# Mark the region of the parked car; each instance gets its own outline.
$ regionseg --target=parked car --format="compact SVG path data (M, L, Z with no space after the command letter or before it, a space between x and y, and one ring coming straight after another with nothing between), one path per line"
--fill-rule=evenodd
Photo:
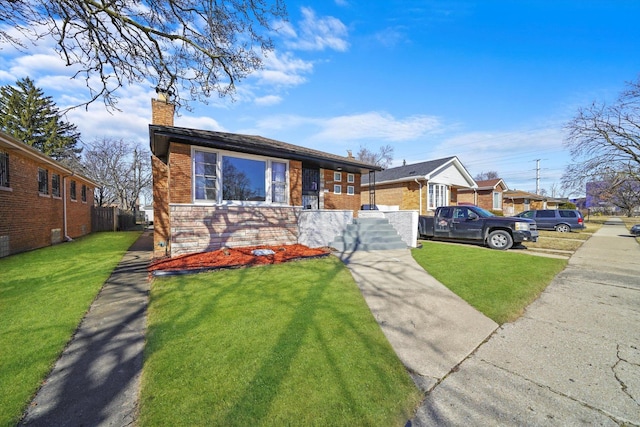
M362 205L360 210L379 210L377 205L365 204L363 205Z
M538 230L554 230L560 232L569 232L573 230L585 228L583 217L579 210L559 209L545 209L543 210L529 210L515 215L516 217L532 219L535 220Z
M637 225L632 226L630 231L631 233L632 234L636 236L640 236L640 224L635 224Z

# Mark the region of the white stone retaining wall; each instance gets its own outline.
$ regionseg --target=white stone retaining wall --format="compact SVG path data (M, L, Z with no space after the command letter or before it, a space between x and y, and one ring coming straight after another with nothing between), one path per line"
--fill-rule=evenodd
M349 210L302 210L299 216L299 231L298 242L309 247L322 247L326 246L337 236L343 233L347 225L353 222L353 211Z

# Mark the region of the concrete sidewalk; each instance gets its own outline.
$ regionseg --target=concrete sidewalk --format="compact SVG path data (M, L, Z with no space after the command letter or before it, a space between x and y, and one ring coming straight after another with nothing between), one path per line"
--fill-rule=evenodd
M136 414L136 407L143 361L144 336L146 325L146 309L148 300L149 284L146 267L150 260L153 241L152 232L145 232L130 248L105 284L83 320L77 332L32 402L20 425L37 426L122 426L133 424Z
M451 425L527 425L546 426L569 425L640 425L640 247L619 219L607 223L574 254L565 270L558 275L518 321L503 326L454 372L431 391L412 422L413 426Z
M342 253L340 257L350 270L373 314L396 353L411 374L416 384L424 391L429 390L472 352L498 327L496 323L476 310L427 273L415 261L407 248L399 250L359 251Z

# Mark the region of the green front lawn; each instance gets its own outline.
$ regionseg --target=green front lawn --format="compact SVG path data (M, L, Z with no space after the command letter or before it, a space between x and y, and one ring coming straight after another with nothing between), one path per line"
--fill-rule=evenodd
M377 324L348 270L336 257L284 264L154 279L151 292L139 422L140 426L173 425L269 426L294 425L343 426L360 425L403 426L411 416L421 396Z
M74 241L0 259L0 426L16 425L25 408L56 361L105 281L131 244L136 240L140 233L98 233Z
M468 245L455 245L424 240L422 249L412 249L413 257L427 272L477 309L499 324L516 320L528 305L535 300L551 281L566 266L567 260L534 256L510 252L504 252Z

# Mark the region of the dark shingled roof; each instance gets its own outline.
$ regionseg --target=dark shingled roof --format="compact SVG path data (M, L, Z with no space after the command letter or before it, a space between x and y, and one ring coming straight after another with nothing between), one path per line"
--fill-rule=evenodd
M377 184L391 181L412 180L416 178L420 178L431 173L452 160L455 156L439 159L419 163L391 168L375 173L375 181ZM362 185L367 185L369 182L369 177L364 175L362 177Z
M364 177L370 171L381 171L381 167L363 162L356 159L337 155L290 144L275 140L253 135L247 135L185 128L169 126L149 125L151 152L162 160L166 162L170 142L174 142L230 151L301 161L311 165L327 169L338 170L355 173L362 173Z

